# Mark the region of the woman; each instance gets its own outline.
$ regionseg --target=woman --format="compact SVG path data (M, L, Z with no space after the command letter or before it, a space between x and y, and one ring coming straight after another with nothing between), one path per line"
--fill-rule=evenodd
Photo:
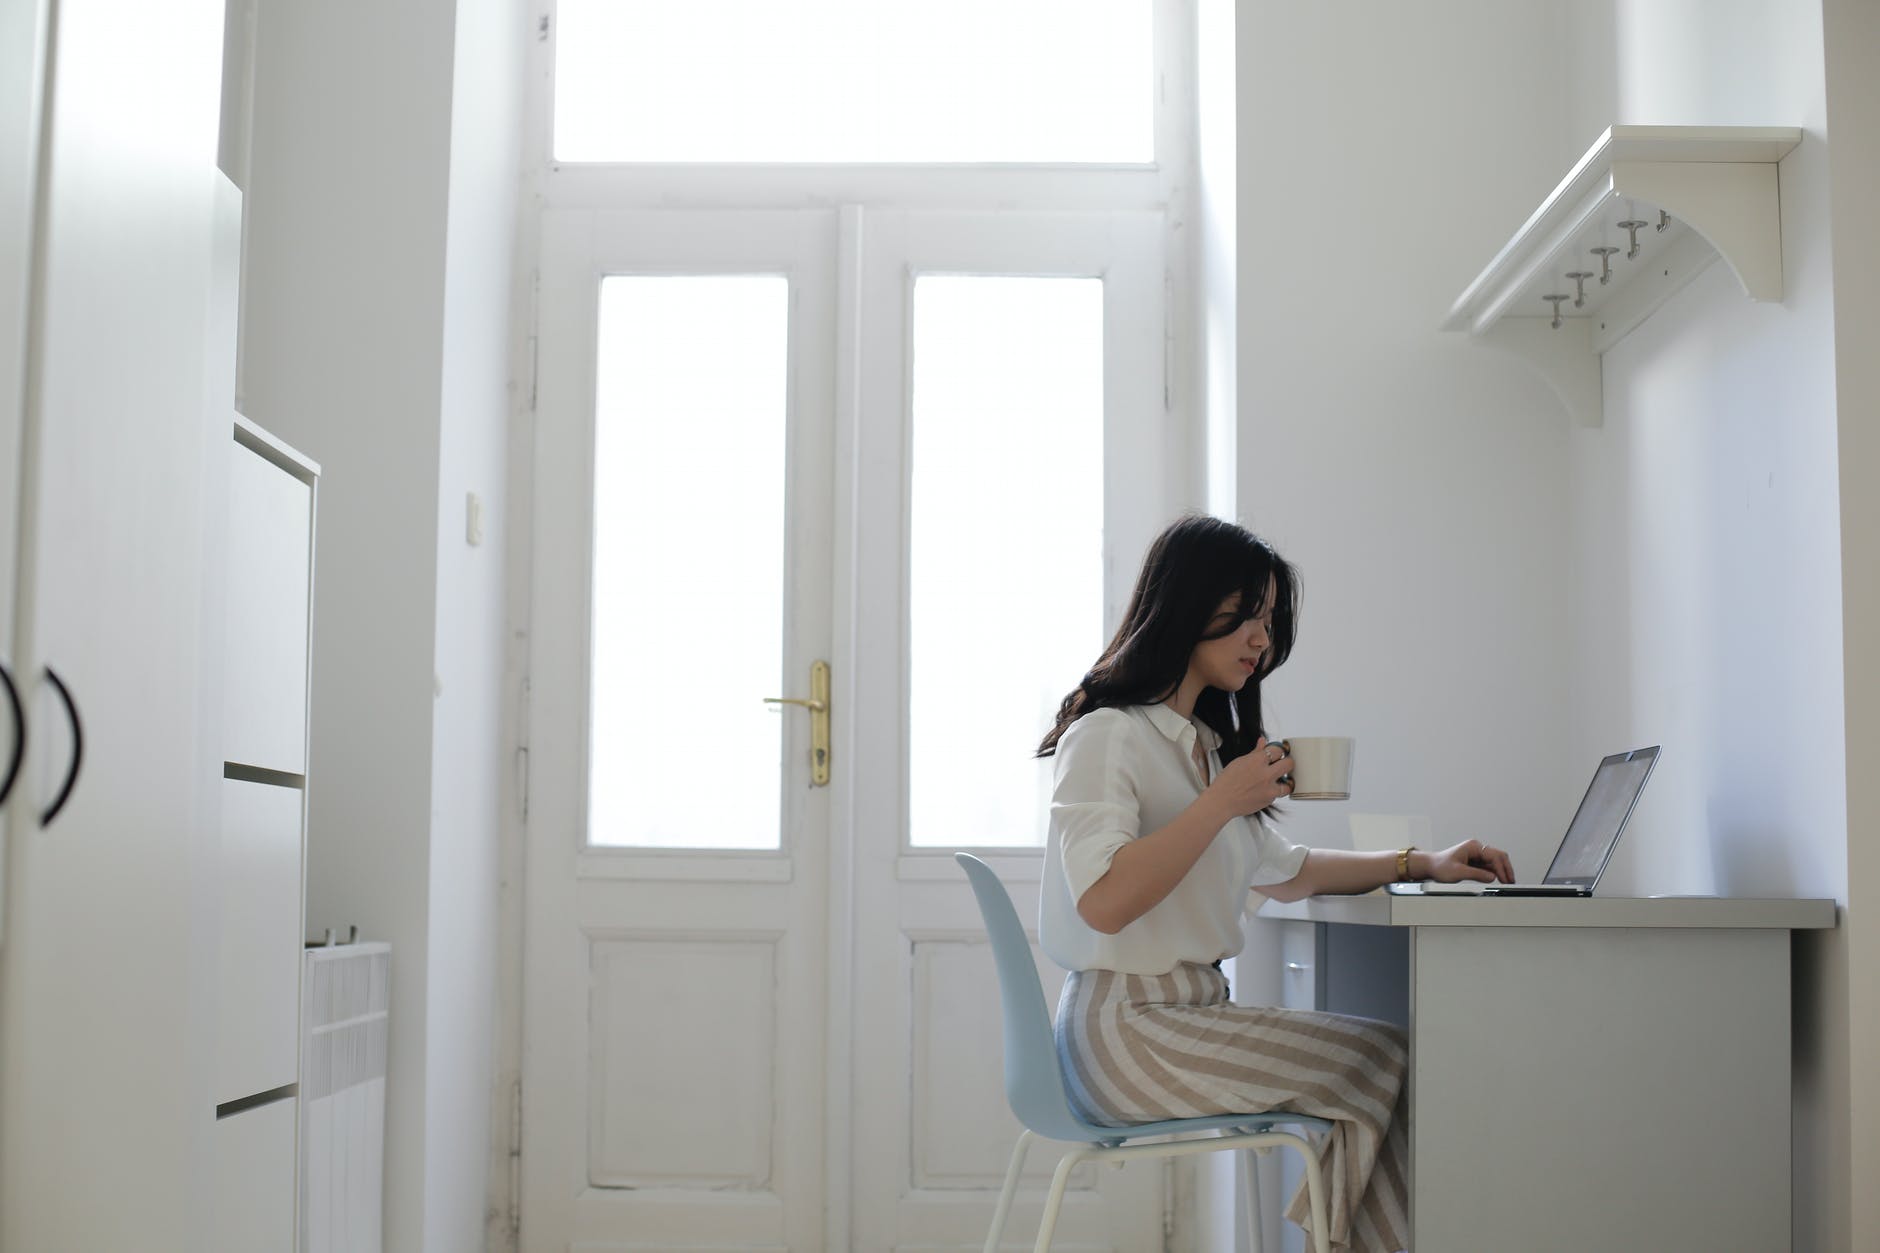
M1115 1125L1168 1118L1286 1110L1336 1121L1323 1155L1332 1246L1367 1253L1389 1253L1407 1247L1406 1143L1399 1106L1407 1059L1405 1034L1393 1025L1332 1014L1230 1004L1219 964L1242 949L1241 916L1251 886L1276 899L1366 891L1399 878L1514 881L1507 856L1471 839L1441 852L1359 853L1298 847L1281 836L1264 813L1290 792L1291 758L1264 737L1259 681L1285 661L1294 643L1298 575L1268 544L1239 526L1209 517L1186 517L1167 528L1150 547L1122 624L1097 663L1066 698L1038 753L1057 756L1040 921L1041 946L1070 973L1058 1009L1055 1030L1073 1105L1087 1121ZM1310 1210L1302 1187L1287 1216L1306 1226Z

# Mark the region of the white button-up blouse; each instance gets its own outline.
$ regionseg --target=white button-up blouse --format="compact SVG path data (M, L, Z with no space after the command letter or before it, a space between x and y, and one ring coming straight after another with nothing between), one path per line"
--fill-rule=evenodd
M1308 850L1285 839L1264 819L1232 818L1167 898L1112 936L1087 926L1074 904L1108 869L1115 852L1129 841L1169 824L1199 797L1204 787L1192 752L1198 735L1208 754L1211 778L1220 771L1219 736L1162 704L1097 709L1077 719L1059 740L1040 906L1040 942L1048 957L1067 970L1103 969L1157 976L1184 962L1206 964L1237 954L1242 947L1241 917L1251 886L1285 882L1298 874Z

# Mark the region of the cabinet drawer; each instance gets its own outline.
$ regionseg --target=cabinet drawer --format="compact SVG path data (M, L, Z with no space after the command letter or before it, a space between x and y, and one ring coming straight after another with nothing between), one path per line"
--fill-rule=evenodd
M302 953L302 791L294 788L227 779L223 780L220 873L221 920L218 1011L217 1103L236 1100L296 1082L299 1029L299 982Z
M231 443L225 692L225 760L303 775L306 767L306 716L312 510L312 487L239 443Z
M293 1253L295 1238L297 1100L286 1098L217 1120L214 1130L216 1157L215 1237L212 1247L219 1253Z
M1320 1008L1319 983L1318 923L1288 920L1280 923L1281 985L1280 1003L1283 1008L1313 1010Z

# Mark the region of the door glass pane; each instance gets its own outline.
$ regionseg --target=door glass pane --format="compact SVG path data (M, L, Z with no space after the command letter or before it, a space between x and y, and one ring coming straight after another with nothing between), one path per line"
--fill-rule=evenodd
M594 845L773 850L780 846L781 716L761 698L783 694L782 658L788 286L781 276L607 277L601 285L597 358L588 841Z
M560 0L555 69L554 154L563 162L1008 162L1147 163L1153 160L1154 75L1153 0Z
M1061 700L1101 649L1103 502L1103 286L1097 279L930 276L917 279L914 293L910 564L910 840L917 847L1042 846L1051 784L1051 762L1032 758Z

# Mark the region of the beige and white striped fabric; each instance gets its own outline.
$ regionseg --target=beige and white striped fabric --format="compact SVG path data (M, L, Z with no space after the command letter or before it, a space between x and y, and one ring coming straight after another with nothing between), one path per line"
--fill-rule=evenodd
M1056 1039L1073 1106L1086 1121L1114 1126L1170 1118L1285 1110L1335 1121L1334 1132L1319 1146L1333 1248L1358 1253L1394 1253L1407 1247L1407 1144L1399 1106L1408 1059L1405 1032L1390 1024L1334 1014L1232 1004L1224 975L1212 967L1184 963L1165 976L1132 975L1106 970L1074 971L1065 983L1056 1018ZM1286 1215L1303 1227L1311 1222L1303 1183Z

